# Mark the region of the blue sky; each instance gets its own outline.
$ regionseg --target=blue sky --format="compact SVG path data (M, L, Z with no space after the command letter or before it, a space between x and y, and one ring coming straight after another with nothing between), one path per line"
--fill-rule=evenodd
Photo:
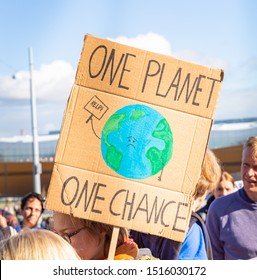
M84 35L88 33L98 37L110 39L167 54L185 60L216 68L222 68L225 72L225 77L214 119L227 119L251 117L257 117L257 38L256 25L257 0L220 0L212 1L194 0L165 1L139 0L122 1L112 0L90 0L37 0L0 0L0 109L1 113L0 132L0 137L7 137L23 133L31 134L31 126L29 92L29 84L28 47L33 48L34 68L34 87L37 100L38 133L46 133L50 130L60 130L64 109L72 86L82 47ZM16 78L12 79L14 73Z

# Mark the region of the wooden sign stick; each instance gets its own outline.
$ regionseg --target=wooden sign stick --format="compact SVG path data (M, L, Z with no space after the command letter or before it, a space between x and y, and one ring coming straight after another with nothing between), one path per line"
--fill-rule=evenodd
M120 228L118 227L113 227L113 230L111 239L110 248L108 254L108 260L114 260L115 253L117 245L118 235L119 237L119 232Z

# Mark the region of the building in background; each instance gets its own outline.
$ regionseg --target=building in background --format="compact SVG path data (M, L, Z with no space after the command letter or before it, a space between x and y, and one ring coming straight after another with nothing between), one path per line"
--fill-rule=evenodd
M33 162L33 152L32 143L33 139L32 135L21 135L7 138L0 138L0 162ZM39 148L40 160L42 162L52 162L54 157L57 143L59 136L59 131L55 132L51 132L46 135L38 135Z

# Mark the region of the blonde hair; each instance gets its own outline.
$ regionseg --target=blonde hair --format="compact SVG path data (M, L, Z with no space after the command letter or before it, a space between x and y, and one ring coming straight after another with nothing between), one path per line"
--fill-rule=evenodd
M221 177L220 182L224 181L228 181L232 183L234 186L234 179L232 175L225 171L223 171Z
M221 176L221 167L219 161L215 155L211 150L207 149L204 160L200 177L197 183L196 188L195 196L193 197L197 198L203 196L206 192L207 191L211 192L212 191L216 188L220 180Z
M0 259L3 260L81 260L72 246L60 236L48 230L42 229L25 229L16 235L11 237L0 242Z
M69 216L72 222L75 226L83 226L91 235L95 239L99 237L99 243L100 241L100 235L103 231L105 233L105 237L104 254L107 258L109 250L114 226L111 225L98 222L84 219L82 218L77 218L72 215L71 215ZM119 232L117 246L115 247L118 247L124 243L128 238L128 230L125 228L120 227Z
M243 150L247 148L250 148L252 150L252 154L256 153L257 151L257 136L251 136L253 137L249 137L245 143L243 147Z

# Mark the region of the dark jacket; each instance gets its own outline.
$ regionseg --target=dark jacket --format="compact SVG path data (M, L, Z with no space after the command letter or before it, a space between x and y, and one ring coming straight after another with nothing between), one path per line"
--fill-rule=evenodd
M177 260L179 255L182 244L182 242L175 241L170 239L154 235L131 230L130 232L130 236L137 244L139 248L149 248L153 256L162 260ZM196 222L202 229L204 237L208 259L213 259L211 246L209 236L204 222L201 218L197 213L192 213L190 221L189 228Z

